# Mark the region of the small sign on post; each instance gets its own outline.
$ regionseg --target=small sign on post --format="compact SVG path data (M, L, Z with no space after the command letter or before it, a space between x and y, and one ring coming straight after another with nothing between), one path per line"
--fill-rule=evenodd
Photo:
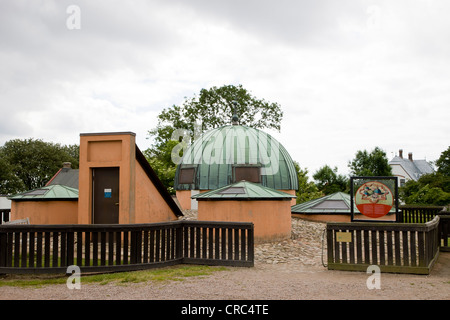
M336 232L336 241L339 242L352 242L352 233L350 232Z

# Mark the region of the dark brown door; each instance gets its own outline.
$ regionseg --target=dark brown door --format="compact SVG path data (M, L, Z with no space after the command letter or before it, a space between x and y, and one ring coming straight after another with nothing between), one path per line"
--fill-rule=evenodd
M93 196L93 224L119 224L119 168L115 167L110 167L108 168L95 168L92 170Z

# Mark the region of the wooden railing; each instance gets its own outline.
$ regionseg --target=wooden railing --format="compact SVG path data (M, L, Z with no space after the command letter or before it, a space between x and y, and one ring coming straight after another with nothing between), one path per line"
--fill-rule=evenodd
M439 224L440 250L450 252L450 212L446 211L441 211L439 214L440 222Z
M444 207L440 206L408 206L400 206L401 214L400 218L400 222L405 223L425 223L431 220L442 211Z
M383 273L384 272L428 274L437 258L439 251L439 228L440 216L435 216L431 221L424 223L367 223L363 222L343 223L327 223L327 237L328 269L366 271L369 265L378 265Z
M0 225L0 273L65 273L69 265L77 265L82 272L129 271L183 263L238 266L254 266L254 252L253 223L210 222L192 221L176 221L174 222L149 224L109 225Z

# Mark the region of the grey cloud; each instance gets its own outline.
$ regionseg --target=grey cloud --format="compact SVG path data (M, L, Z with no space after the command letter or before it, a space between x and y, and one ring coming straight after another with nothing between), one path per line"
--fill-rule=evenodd
M286 42L292 45L300 45L305 46L318 45L322 46L333 45L342 40L342 36L338 33L338 27L342 20L351 19L364 26L367 19L367 7L365 3L347 0L335 1L331 0L297 1L288 0L270 1L261 1L255 0L239 1L235 0L227 1L216 1L196 0L194 1L179 1L179 3L197 12L199 17L212 21L218 19L243 32L248 32L260 38Z

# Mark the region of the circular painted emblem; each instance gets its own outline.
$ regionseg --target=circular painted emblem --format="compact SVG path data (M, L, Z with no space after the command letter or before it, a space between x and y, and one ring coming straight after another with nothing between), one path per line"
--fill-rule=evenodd
M355 202L356 206L361 213L366 216L372 218L377 218L381 217L385 215L390 211L394 204L394 199L393 195L391 191L387 186L380 182L376 181L371 181L365 183L358 188L355 195Z

